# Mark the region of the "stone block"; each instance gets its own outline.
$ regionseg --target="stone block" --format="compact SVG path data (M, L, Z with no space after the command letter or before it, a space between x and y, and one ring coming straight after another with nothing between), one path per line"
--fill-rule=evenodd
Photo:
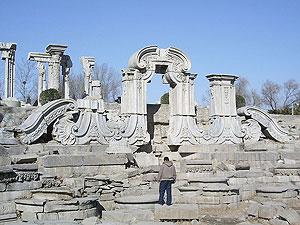
M101 223L102 224L100 220L99 218L95 217L89 217L91 218L87 218L82 221L82 224L85 225L93 225L100 224Z
M260 205L257 203L251 203L247 211L247 212L249 216L258 217L258 214Z
M11 213L13 214L8 214L0 215L0 222L6 221L10 221L18 219L17 218L17 217L16 213Z
M14 202L0 202L0 215L11 214L16 213L16 207Z
M78 201L74 200L71 200L67 201L50 201L46 202L46 203L44 207L44 212L49 213L53 212L70 211L75 211L79 209L78 205Z
M109 201L114 199L114 194L112 193L107 193L105 194L106 193L100 195L100 200L103 201Z
M10 146L9 146L8 150L8 154L13 156L17 155L21 155L25 153L26 149L26 146L22 145L12 145Z
M115 221L125 223L123 222L128 223L134 221L152 221L154 220L154 216L152 211L148 210L116 210L114 211L103 211L102 214L102 219L105 221Z
M6 188L7 191L16 191L29 190L33 190L38 189L42 187L42 182L40 181L33 181L29 182L23 182L9 183Z
M247 162L240 162L236 164L235 167L236 170L250 170L250 164Z
M214 205L218 205L220 202L220 197L212 196L198 196L197 199L197 203L200 204Z
M271 206L265 205L261 205L259 206L258 217L260 218L267 219L269 220L274 218L276 214L276 210Z
M1 156L0 159L0 166L7 166L11 164L11 158L8 156Z
M286 221L278 219L272 219L268 222L272 225L288 225L290 224Z
M4 192L6 189L6 184L4 183L0 183L0 192Z
M97 216L97 210L95 209L88 209L86 210L74 211L58 212L58 216L59 220L81 220L85 219L89 217Z
M37 213L37 218L38 220L51 221L57 221L58 219L58 214L56 213Z
M30 198L31 196L31 192L28 190L24 190L26 191L12 191L0 192L0 202L3 201L11 201L16 199L25 198Z
M37 219L37 216L35 212L28 212L24 211L21 215L21 220L26 222L31 221L33 221Z
M199 214L198 205L196 204L175 204L177 205L165 206L155 205L154 212L154 216L156 220L169 220L167 219L174 220L186 220L199 219Z
M220 196L220 203L223 204L227 204L236 203L240 202L240 196L238 195L231 195L229 196Z
M43 152L44 146L41 144L31 144L33 145L28 145L27 147L27 151L25 152L30 153L37 153L35 154L42 152Z
M135 161L136 159L137 164L139 167L140 168L148 167L150 165L159 165L159 162L157 157L152 153L140 152L142 153L137 153L134 155Z
M17 211L26 212L42 212L44 211L44 207L43 206L31 205L16 204L16 207Z
M72 193L70 190L64 189L41 189L39 190L33 190L32 193L32 197L33 199L50 200L71 200L72 198Z
M12 166L14 171L37 171L38 169L38 165L36 164L16 164Z
M127 204L144 204L157 203L158 201L158 196L157 194L155 195L151 195L133 196L127 196L119 198L118 197L115 201L116 203Z

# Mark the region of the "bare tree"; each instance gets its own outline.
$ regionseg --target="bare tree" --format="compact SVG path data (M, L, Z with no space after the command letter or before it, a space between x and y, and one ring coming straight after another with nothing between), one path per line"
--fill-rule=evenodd
M281 88L281 86L273 81L267 80L268 81L264 82L261 89L262 99L265 105L271 108L272 110L277 109L278 109L279 101L279 95Z
M283 97L283 107L287 107L290 106L294 103L300 101L300 87L299 83L295 82L297 81L293 79L291 79L287 81L283 84L283 92L284 96Z
M110 67L105 63L104 63L99 66L96 63L94 70L94 79L99 80L100 80L101 85L101 89L104 101L113 102L119 95L120 97L121 89L121 75L116 72L114 68Z
M251 89L249 97L250 97L250 101L249 104L255 106L261 107L261 106L263 103L262 97L259 94L256 89Z
M236 81L235 85L236 93L236 95L240 95L240 96L244 97L245 101L246 99L246 104L249 105L251 101L251 98L248 90L249 82L246 78L241 77Z
M76 100L81 98L84 91L84 74L82 73L75 74L72 70L69 76L69 82L70 93L70 97Z
M16 95L20 97L25 103L28 96L32 99L37 99L37 74L35 66L35 62L29 61L22 59L21 63L17 63L16 68Z

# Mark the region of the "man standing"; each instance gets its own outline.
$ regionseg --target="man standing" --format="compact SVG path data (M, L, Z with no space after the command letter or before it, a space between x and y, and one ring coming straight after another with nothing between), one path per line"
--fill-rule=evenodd
M167 201L166 203L169 207L172 203L171 188L172 183L174 183L176 179L176 172L175 168L173 164L169 159L168 157L164 157L164 161L160 168L160 170L158 176L158 182L160 182L159 187L159 204L162 205L165 203L164 200L164 196L165 190L167 193Z

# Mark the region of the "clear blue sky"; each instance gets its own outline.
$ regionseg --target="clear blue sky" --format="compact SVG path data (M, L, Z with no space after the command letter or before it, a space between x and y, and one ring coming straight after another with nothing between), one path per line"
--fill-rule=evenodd
M204 1L200 0L157 0L151 1L135 0L105 0L77 0L0 0L1 11L0 36L0 42L14 42L18 43L16 56L18 61L26 58L29 51L44 52L46 45L50 43L65 44L69 46L66 53L71 56L74 66L73 70L77 72L81 70L79 56L95 56L97 64L107 63L118 71L127 67L129 57L136 51L148 45L157 45L161 48L173 46L182 50L190 57L192 64L191 73L198 73L195 84L195 93L196 101L200 103L202 95L208 88L208 83L204 75L212 73L220 73L233 74L247 78L252 88L260 89L261 84L268 79L273 80L281 84L288 80L293 78L300 82L300 0L209 0ZM168 90L168 86L161 84L159 74L148 87L148 102L156 102L162 94ZM0 68L1 76L3 76L3 68Z

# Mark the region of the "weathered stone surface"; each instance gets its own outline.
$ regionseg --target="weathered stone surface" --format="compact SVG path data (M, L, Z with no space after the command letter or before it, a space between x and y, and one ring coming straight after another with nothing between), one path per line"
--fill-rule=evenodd
M88 155L71 155L73 156L65 155L54 155L44 156L43 159L43 164L45 168L60 167L92 166L103 165L123 165L127 162L127 158L125 154L123 155L113 154L115 155L103 154L92 154Z
M23 155L16 155L12 156L12 163L15 164L31 163L35 163L37 161L37 157L39 157L35 154L25 154Z
M18 171L37 171L38 169L38 165L36 164L17 164L12 166L13 170Z
M37 213L37 218L38 220L42 220L47 221L45 220L50 221L57 221L58 219L58 214L56 213Z
M171 222L165 222L151 221L142 221L135 224L136 225L176 225L175 223Z
M189 179L191 183L192 182L205 183L222 183L227 184L228 178L220 177L193 177Z
M9 183L6 188L7 191L15 191L30 190L34 190L42 187L42 182L38 181L33 181L29 182L25 182L21 183L19 182L13 183Z
M248 215L255 217L258 217L259 207L260 205L257 203L251 203L247 211Z
M89 217L97 216L97 210L95 209L86 209L88 210L74 211L58 212L58 216L59 220L81 220L85 219Z
M5 221L9 221L18 219L17 218L17 217L16 213L12 213L14 214L8 214L0 215L0 222Z
M89 217L91 218L87 218L82 221L82 224L85 225L95 225L101 223L100 219L96 217Z
M288 225L290 224L286 221L278 219L272 219L269 221L271 225Z
M240 162L236 164L235 167L236 170L249 170L250 168L250 164L247 162Z
M12 202L5 202L1 203L0 201L0 215L11 214L12 214L16 212L16 207L14 203Z
M288 224L296 225L300 225L300 217L298 213L293 209L280 209L282 210L278 210L278 212L279 216L283 218L287 221L290 223Z
M7 166L11 164L11 158L8 156L1 156L0 159L0 167L5 166Z
M9 146L8 150L8 154L14 157L14 156L19 155L20 155L24 154L26 150L26 146L22 145L13 145ZM17 144L19 144L18 142Z
M33 221L37 219L37 217L36 212L28 212L24 211L23 213L22 211L21 217L22 221L28 222L29 221Z
M34 190L32 191L32 195L33 199L37 199L56 200L68 200L72 199L72 194L73 194L70 190L66 189L40 189L38 190Z
M148 153L148 154L144 152L140 152L142 153L138 153L134 155L136 161L138 166L141 168L148 167L150 165L159 165L159 162L157 157L152 153Z
M30 205L43 206L45 204L46 200L42 200L30 199L19 199L15 200L16 205L17 204Z
M102 219L105 221L114 221L123 222L142 221L152 221L154 220L154 216L152 211L148 210L116 210L114 211L103 211L102 214Z
M35 205L30 205L16 204L16 208L18 211L27 212L43 212L44 208L43 206Z
M155 205L154 212L154 216L156 220L169 219L199 219L198 205L196 204L178 204L170 206L165 206Z
M264 205L260 205L259 207L258 216L259 218L268 219L268 220L274 218L274 217L276 214L276 212L274 208L270 206Z
M0 202L3 201L10 201L21 198L30 198L31 196L31 192L28 190L24 190L26 191L12 191L0 192Z
M6 184L4 183L0 183L0 192L2 192L6 190Z
M67 201L50 201L46 202L45 206L44 207L44 212L53 212L70 211L75 211L79 209L78 205L78 201L74 200L69 200Z

